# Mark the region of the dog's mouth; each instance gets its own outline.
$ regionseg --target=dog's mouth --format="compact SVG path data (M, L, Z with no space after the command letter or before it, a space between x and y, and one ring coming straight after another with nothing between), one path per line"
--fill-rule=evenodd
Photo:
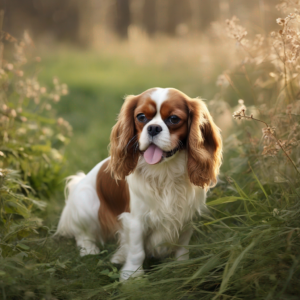
M173 150L166 152L161 149L156 145L154 144L150 144L150 145L143 153L144 158L147 163L151 165L157 164L161 162L164 158L168 158L174 155L179 149L179 147L173 149Z

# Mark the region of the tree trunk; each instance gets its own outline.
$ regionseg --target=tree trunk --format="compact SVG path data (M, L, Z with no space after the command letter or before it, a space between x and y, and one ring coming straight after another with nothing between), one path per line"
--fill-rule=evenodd
M120 38L124 39L128 38L128 28L130 24L131 21L130 14L129 0L115 0L116 15L115 22L115 30L117 34Z
M156 32L157 28L157 23L156 25L157 19L156 14L157 10L156 8L157 0L144 0L143 15L143 22L147 33L151 36Z

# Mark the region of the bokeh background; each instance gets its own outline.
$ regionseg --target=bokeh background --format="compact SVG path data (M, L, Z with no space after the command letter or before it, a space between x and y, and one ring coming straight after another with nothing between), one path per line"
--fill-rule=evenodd
M297 300L300 294L300 18L300 1L296 0L22 0L0 0L0 299L43 299L47 300L130 299L136 300L215 299L260 299ZM80 170L86 173L100 161L107 157L110 132L126 95L138 94L152 87L175 87L190 96L203 98L221 130L224 144L224 157L217 186L209 190L206 204L208 209L190 224L195 230L189 247L191 260L177 262L172 256L162 260L146 259L143 266L146 272L144 277L122 284L118 283L120 267L109 262L118 245L114 242L99 246L100 254L80 257L74 239L53 238L64 203L64 178Z
M87 171L100 160L106 157L110 130L113 125L125 95L130 94L138 94L151 87L174 87L193 97L201 97L209 101L215 98L220 89L216 84L220 74L235 63L239 51L238 46L228 38L224 29L226 20L236 14L252 36L259 33L269 32L277 26L275 19L279 14L272 0L186 0L82 0L2 0L1 8L5 11L3 30L20 39L24 36L24 30L32 41L31 51L42 58L39 68L39 80L47 85L51 84L54 75L69 86L69 94L54 106L58 114L71 123L74 133L67 150L68 172ZM226 136L232 121L226 105L211 109L223 118L214 117ZM239 98L243 96L248 100L250 92L246 87L242 96L231 89L222 98L232 107L236 105Z

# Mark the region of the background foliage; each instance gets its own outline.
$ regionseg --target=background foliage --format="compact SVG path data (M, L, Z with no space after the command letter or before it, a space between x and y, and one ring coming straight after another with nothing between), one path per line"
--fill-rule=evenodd
M257 34L257 28L246 31L242 16L240 21L235 17L221 23L213 23L207 36L189 36L173 38L158 36L150 38L137 31L127 42L114 41L99 49L83 50L65 45L53 46L50 50L41 44L35 47L29 35L25 34L21 41L5 33L0 36L2 56L0 74L1 91L0 100L0 213L0 295L4 299L299 299L300 270L299 141L300 96L299 65L299 3L291 0L279 3L276 13L284 17L274 20L274 32ZM209 211L192 224L195 230L190 247L191 260L177 263L172 257L162 261L146 260L144 267L147 271L146 276L118 284L118 267L108 261L116 246L112 245L99 246L102 250L98 256L79 257L74 240L52 238L63 205L62 178L79 170L87 172L100 160L106 157L110 131L126 93L137 94L152 86L174 86L192 96L201 96L206 99L214 118L222 129L225 149L224 160L218 185L209 192L207 203ZM38 51L43 54L43 59L36 55ZM60 80L52 76L59 75Z

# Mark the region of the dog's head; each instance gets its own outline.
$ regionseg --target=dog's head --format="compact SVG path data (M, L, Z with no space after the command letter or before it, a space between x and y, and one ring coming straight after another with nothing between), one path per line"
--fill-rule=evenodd
M153 88L139 95L126 97L125 101L122 107L116 125L112 128L110 152L111 156L109 167L111 173L115 179L123 179L133 171L137 165L140 155L150 165L161 163L179 151L185 150L188 156L187 163L188 174L191 182L195 185L205 188L216 182L222 158L222 142L219 129L215 124L204 102L199 99L192 99L178 90L171 88L162 89L160 88Z

